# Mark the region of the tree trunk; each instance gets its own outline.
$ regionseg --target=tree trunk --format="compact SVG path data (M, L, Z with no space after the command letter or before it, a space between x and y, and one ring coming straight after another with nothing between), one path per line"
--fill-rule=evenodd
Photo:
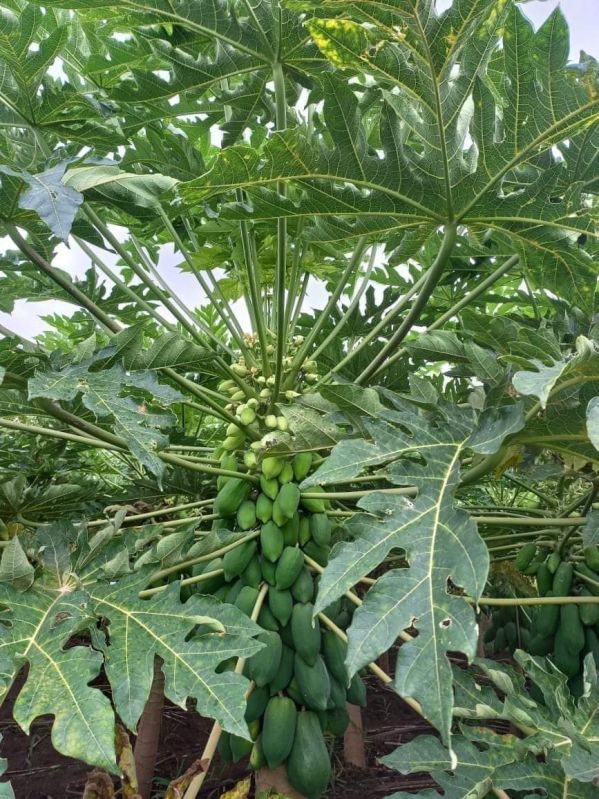
M363 736L363 730L361 708L347 702L346 707L350 717L350 722L344 736L344 759L346 763L361 769L366 768L366 760Z
M283 796L287 799L305 799L305 797L294 789L288 782L286 766L282 765L276 769L262 768L256 772L255 783L255 793L257 797L264 793L270 791Z
M144 799L150 799L156 759L158 750L164 701L164 677L161 667L161 660L155 656L154 663L154 674L151 690L145 707L138 725L137 737L134 750L135 764L140 796Z

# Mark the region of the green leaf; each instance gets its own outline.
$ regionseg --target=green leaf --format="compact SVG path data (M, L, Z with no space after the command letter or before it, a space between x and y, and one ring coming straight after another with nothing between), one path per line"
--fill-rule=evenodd
M453 506L460 454L467 448L473 425L472 413L447 409L446 418L420 416L410 411L384 411L379 418L363 420L370 440L342 440L333 450L326 462L302 483L302 488L348 481L374 467L386 464L386 475L394 485L415 486L419 492L414 502L403 497L374 492L358 503L365 512L354 517L346 524L350 541L338 543L321 578L314 612L324 609L382 563L393 547L404 551L409 567L391 570L378 579L356 611L349 631L348 668L351 675L389 648L401 631L416 625L419 634L413 641L401 645L394 684L401 695L417 698L425 715L440 731L444 741L449 742L453 699L448 651L459 651L473 657L478 633L472 610L463 599L447 591L448 579L474 597L482 595L488 568L488 552L467 513Z
M0 582L6 583L14 588L18 591L25 591L31 586L34 580L34 568L29 562L25 553L17 536L15 535L2 550L2 556L0 560Z
M103 201L109 204L114 202L126 208L131 206L143 208L154 209L159 206L159 197L173 188L179 182L173 178L158 174L150 174L142 175L120 171L119 166L101 165L76 167L68 170L63 178L63 183L77 192L79 197L85 193L89 195L89 199Z
M352 414L374 417L383 409L382 405L375 390L370 388L365 388L349 384L337 384L322 387L320 392L323 397L336 405L342 410L346 411Z
M476 453L488 455L497 452L502 445L506 437L518 432L524 428L525 424L524 408L522 402L495 408L490 408L484 411L479 419L478 426L469 441L469 445Z

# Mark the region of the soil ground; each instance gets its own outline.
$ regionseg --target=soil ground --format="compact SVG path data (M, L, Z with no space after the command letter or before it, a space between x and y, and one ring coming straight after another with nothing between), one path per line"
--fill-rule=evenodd
M368 692L368 708L363 711L367 769L348 768L344 765L342 740L336 743L334 753L335 776L326 795L326 799L379 799L399 790L414 791L435 785L427 774L403 777L378 764L376 759L419 734L430 731L428 725L418 716L392 691L383 687L373 678L367 678ZM8 769L4 778L10 778L17 799L81 799L86 778L90 767L57 754L51 744L51 717L42 717L35 722L28 737L12 720L12 702L10 696L0 711L0 756L8 759ZM198 756L203 748L211 728L211 721L167 703L164 714L154 788L154 799L161 799L170 780L182 774ZM201 794L202 799L217 799L247 773L243 762L234 766L222 763L216 758Z

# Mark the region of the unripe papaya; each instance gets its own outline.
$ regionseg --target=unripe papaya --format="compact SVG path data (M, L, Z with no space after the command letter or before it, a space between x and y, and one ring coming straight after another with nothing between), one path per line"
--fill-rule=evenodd
M541 638L546 638L554 634L557 628L559 617L559 605L551 605L541 605L535 617L534 630L535 635ZM547 596L554 596L553 591L549 591Z
M283 468L278 476L278 482L282 485L291 482L294 478L294 474L292 464L288 462L284 464Z
M323 499L311 497L306 497L302 496L301 501L302 506L308 511L312 513L324 513L326 509L325 500ZM314 494L324 493L324 489L320 486L312 486L306 493Z
M339 682L344 688L348 686L349 678L345 664L345 660L347 655L347 643L330 631L326 631L323 635L322 642L323 655L327 666L333 678Z
M561 562L561 556L558 551L554 551L548 558L546 562L550 572L553 574L555 574Z
M298 539L300 546L304 546L311 538L309 516L300 516L300 522Z
M224 574L219 574L197 583L195 587L197 593L204 594L212 594L222 586L224 582ZM223 562L222 558L217 558L210 561L206 564L203 563L192 566L192 576L198 576L223 569Z
M584 563L577 563L577 571L582 575L588 579L583 581L587 589L595 596L599 596L599 575L592 570Z
M312 463L312 454L308 452L299 452L293 457L292 466L295 479L298 483L307 477L310 471Z
M285 462L283 458L275 456L267 456L262 461L261 467L262 473L266 479L270 479L278 477L283 468Z
M290 784L300 793L311 799L318 799L326 790L331 774L331 768L330 759L317 714L307 711L303 711L298 715L295 738L287 764L287 771Z
M289 697L292 698L296 705L301 707L305 703L299 689L296 678L294 676L286 688L286 692Z
M264 524L270 521L272 517L273 501L262 492L258 497L256 503L256 517Z
M519 551L515 560L516 569L523 573L530 564L537 552L537 546L535 542L524 544Z
M231 453L226 453L220 460L220 468L231 471L238 471L239 465L237 460ZM219 475L217 478L217 488L220 492L222 488L231 478L224 475Z
M269 690L266 686L262 687L255 686L248 698L244 717L247 723L249 723L261 718L268 703L270 696Z
M599 637L598 637L595 629L589 628L587 627L585 631L585 652L592 654L597 668L599 668Z
M318 654L311 666L296 652L294 664L294 674L301 695L306 706L314 710L326 710L330 697L330 678L325 663Z
M274 501L277 495L279 490L279 486L278 482L276 478L268 479L263 475L261 475L260 480L260 486L262 493L270 499Z
M549 570L546 563L541 563L537 571L536 576L537 589L539 596L546 596L548 592L552 589L553 583L553 576Z
M510 651L514 650L517 644L518 637L518 633L516 625L513 621L509 621L504 627L506 638L507 643L507 647Z
M281 517L281 525L287 520L292 518L296 512L298 508L300 497L299 487L294 483L287 483L281 486L273 505L273 519L277 522L277 515Z
M260 561L257 555L254 555L249 562L241 576L242 581L245 585L252 586L256 588L259 586L262 578L262 573Z
M247 426L253 423L256 419L256 413L254 409L246 405L239 417L242 425Z
M227 552L223 558L223 567L226 581L230 581L235 577L239 576L245 569L256 552L257 546L255 541L251 540L244 543Z
M584 548L584 555L585 563L588 567L594 571L599 571L599 547L595 546L589 546Z
M357 705L361 707L366 707L367 701L366 688L362 679L357 672L352 678L347 693L347 701L351 704Z
M302 552L299 548L293 547L285 547L277 563L276 570L276 587L282 590L291 587L299 575L304 565L304 561Z
M265 581L270 585L275 585L276 579L276 564L264 558L263 558L261 562L261 567L262 575Z
M304 603L311 602L314 596L314 582L309 570L304 566L290 589L294 599L298 602Z
M294 742L297 717L297 710L295 704L291 698L274 696L270 700L265 711L263 723L262 744L264 755L269 768L274 769L281 765L286 760L290 753Z
M291 618L294 606L291 591L287 589L281 590L275 587L271 586L268 592L268 604L273 615L282 626L286 626L290 618Z
M238 579L231 583L228 590L224 601L228 604L234 604L241 590L244 586L242 579Z
M281 528L285 546L294 546L298 543L299 533L299 526L300 522L299 515L297 512L291 518L285 521Z
M272 613L268 605L264 604L261 609L257 621L257 623L263 628L270 631L278 632L280 625Z
M323 514L313 514L310 518L310 531L312 539L318 546L325 547L330 545L332 528L331 522L326 514L322 513Z
M556 648L558 643L558 639L564 643L566 648L571 652L578 653L583 649L585 641L584 629L581 621L578 607L574 604L561 605L560 612L560 622L556 636Z
M258 589L251 586L245 585L241 590L235 602L235 606L248 616L251 616L255 604L259 594Z
M303 547L305 553L320 565L324 567L328 564L329 555L330 551L330 547L325 547L317 545L314 540L310 540Z
M564 674L569 677L574 677L580 671L580 661L579 654L574 652L568 648L567 644L562 641L558 631L554 646L553 661L556 667Z
M579 605L579 611L580 619L584 625L593 626L599 623L599 603L590 603L588 604L583 604ZM589 590L583 587L580 591L580 595L589 597L593 596Z
M545 656L549 654L553 651L553 636L542 637L536 634L531 637L528 648L529 653L537 656Z
M349 714L344 704L342 707L337 707L327 710L326 715L326 731L335 737L342 737L345 733L349 725L350 719Z
M215 513L221 516L230 516L235 514L242 502L246 500L249 495L251 489L251 485L249 481L241 478L230 478L218 493L215 499L213 508Z
M232 759L235 764L245 757L249 755L253 747L253 742L231 734L230 739L230 746L232 755Z
M321 632L319 623L313 619L313 614L314 608L312 604L306 604L298 603L293 606L291 618L291 625L294 647L297 653L312 667L315 663L320 651L321 641Z
M331 676L329 671L330 685L330 694L328 708L329 709L337 707L345 707L347 691L345 686L338 682L335 678Z
M562 560L554 573L553 585L552 588L553 596L558 597L569 596L573 577L573 564Z
M274 631L267 630L257 635L257 640L265 645L264 647L249 658L247 662L249 676L255 682L258 687L262 687L267 686L276 675L280 666L282 651L282 644L280 636Z
M258 735L253 745L249 758L249 766L253 771L258 771L264 767L266 763L263 751L262 742L262 735Z
M270 696L286 689L293 677L294 673L294 651L288 646L283 643L281 660L278 672L269 685Z
M283 535L280 529L273 521L269 521L261 527L260 540L263 557L274 563L278 561L284 549L284 542Z
M256 524L256 506L254 502L248 499L242 502L237 511L237 524L240 529L246 531L252 529Z

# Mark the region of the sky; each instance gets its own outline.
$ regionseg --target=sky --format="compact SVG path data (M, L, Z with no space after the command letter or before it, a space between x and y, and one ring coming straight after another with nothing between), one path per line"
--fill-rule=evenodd
M522 8L537 28L559 4L569 24L571 35L571 59L577 61L581 49L595 56L599 56L599 0L532 0L522 4ZM48 327L41 317L51 313L72 313L73 306L55 301L32 303L19 301L11 315L0 313L0 324L25 337L32 338ZM163 277L192 308L202 303L202 293L195 279L190 275L180 273L174 266L182 260L173 254L172 248L165 248L161 254L160 271ZM60 244L53 263L68 272L74 277L82 277L89 265L88 258L74 245L69 248ZM320 285L313 281L307 296L307 304L315 308L323 307L325 300L325 293ZM239 322L247 329L247 315L244 307L238 303ZM439 0L440 9L450 4L450 0ZM102 250L102 257L112 266L114 259L106 258L106 252ZM0 238L0 247L4 243Z

